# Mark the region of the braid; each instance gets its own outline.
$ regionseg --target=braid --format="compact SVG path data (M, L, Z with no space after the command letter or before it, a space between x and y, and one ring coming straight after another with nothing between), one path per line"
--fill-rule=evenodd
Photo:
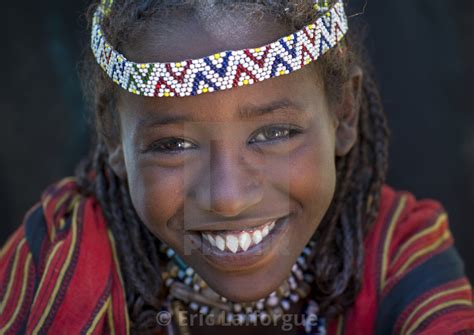
M367 71L365 71L359 117L359 131L356 143L346 156L336 158L336 191L329 209L313 237L318 246L311 268L316 276L313 286L314 298L319 302L321 315L330 318L339 314L353 303L361 285L364 256L364 238L372 226L378 214L381 190L386 177L389 133L377 88ZM152 235L138 217L131 201L127 182L116 175L108 164L108 154L104 139L117 136L115 110L116 88L97 65L89 52L85 68L86 82L95 107L96 130L99 135L93 154L79 165L77 172L78 183L83 193L97 198L117 243L117 248L125 285L126 297L133 333L146 333L156 329L155 315L160 310L164 298L160 273L162 266L158 254L159 240ZM118 0L113 2L116 9L115 18L106 20L104 29L113 45L123 44L133 33L146 25L147 20L175 8L182 10L199 6L199 1L187 0L162 1L146 0L140 1ZM338 101L351 64L362 64L349 35L347 39L346 54L337 48L329 51L315 63L323 79L330 100ZM311 8L304 5L307 1L287 0L284 5L290 8L286 22L298 29L312 19ZM230 4L234 10L240 4L250 13L249 6L254 5L256 11L277 14L282 14L281 1L259 0L251 3L246 0L236 1L216 0L212 3Z
M313 266L316 276L315 287L315 294L320 304L321 311L328 317L336 316L353 303L361 285L364 254L364 246L363 239L369 231L378 214L381 189L386 177L388 154L388 146L389 132L380 97L372 79L366 75L363 84L362 104L360 110L359 131L358 140L348 155L337 160L337 182L336 193L332 204L316 233L315 238L319 245Z
M125 284L126 298L133 330L141 333L147 329L156 329L155 315L162 305L162 295L160 269L157 247L158 242L140 221L132 205L127 184L114 174L107 161L108 155L105 144L99 140L92 158L81 164L77 172L78 183L83 193L95 195L99 202L105 217L116 240L118 253Z

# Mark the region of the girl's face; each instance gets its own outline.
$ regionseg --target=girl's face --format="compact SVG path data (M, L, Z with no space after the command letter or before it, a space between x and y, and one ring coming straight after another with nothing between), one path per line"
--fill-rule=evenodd
M255 301L274 291L288 276L294 263L316 230L329 206L335 191L336 176L335 157L354 144L347 132L348 127L328 105L322 82L309 66L291 74L249 86L186 98L148 98L121 92L118 104L122 140L111 147L111 163L115 171L128 181L133 204L139 216L154 235L174 249L215 291L234 301ZM233 28L228 35L205 33L192 20L158 40L159 25L142 34L141 41L128 50L128 58L140 61L171 61L205 56L219 50L236 49L267 44L283 35L276 24L273 30L256 26L252 29ZM202 234L210 234L224 250L212 245ZM267 235L264 227L273 222L274 226Z

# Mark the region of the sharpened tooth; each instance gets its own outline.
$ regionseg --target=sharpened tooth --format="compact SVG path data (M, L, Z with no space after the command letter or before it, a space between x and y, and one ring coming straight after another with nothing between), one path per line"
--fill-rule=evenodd
M215 239L211 234L207 234L208 238L209 241L212 246L216 246L216 243Z
M225 241L223 237L219 235L217 235L215 239L216 245L221 251L224 251L225 247Z
M207 240L213 246L218 248L219 250L224 251L227 249L233 253L237 253L239 249L240 250L247 251L252 244L258 245L266 236L268 236L276 224L276 220L263 225L258 228L254 228L248 229L251 231L242 230L238 233L232 233L223 231L222 233L201 233L203 238Z
M274 221L270 224L269 229L272 230L274 228L275 224L276 221Z
M256 230L253 234L252 239L255 244L257 244L261 242L263 237L262 238L262 233L258 230Z
M252 241L252 240L249 234L245 232L246 233L241 233L239 237L239 242L240 246L244 252L245 251L249 248L249 247Z
M236 253L238 249L239 245L239 239L234 235L229 234L226 238L226 244L229 249L234 253Z

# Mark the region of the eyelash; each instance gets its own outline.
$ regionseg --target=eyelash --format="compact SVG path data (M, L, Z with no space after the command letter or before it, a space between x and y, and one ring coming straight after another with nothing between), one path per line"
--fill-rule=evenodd
M261 135L266 136L270 134L264 132L270 131L285 132L286 135L276 138L266 140L258 141L252 139L249 143L252 144L272 144L283 140L287 140L301 133L301 130L291 126L287 125L273 125L264 127L257 132L256 135L252 136L253 138L257 137ZM145 150L145 152L149 152L149 151L167 154L178 154L186 150L195 149L197 146L193 144L185 148L171 149L167 149L163 147L170 144L182 145L190 142L180 138L169 138L158 141L152 144L149 149Z

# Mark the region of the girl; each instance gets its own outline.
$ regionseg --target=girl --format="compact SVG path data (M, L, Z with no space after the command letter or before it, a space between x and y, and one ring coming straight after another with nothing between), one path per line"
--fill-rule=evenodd
M79 167L76 178L67 178L48 188L0 253L0 333L96 333L211 334L220 332L258 334L471 334L474 330L472 291L449 229L446 213L436 200L417 200L409 192L398 192L384 184L387 165L388 128L376 89L349 34L343 1L272 1L115 0L93 4L91 50L86 81L95 110L97 141L94 154Z

